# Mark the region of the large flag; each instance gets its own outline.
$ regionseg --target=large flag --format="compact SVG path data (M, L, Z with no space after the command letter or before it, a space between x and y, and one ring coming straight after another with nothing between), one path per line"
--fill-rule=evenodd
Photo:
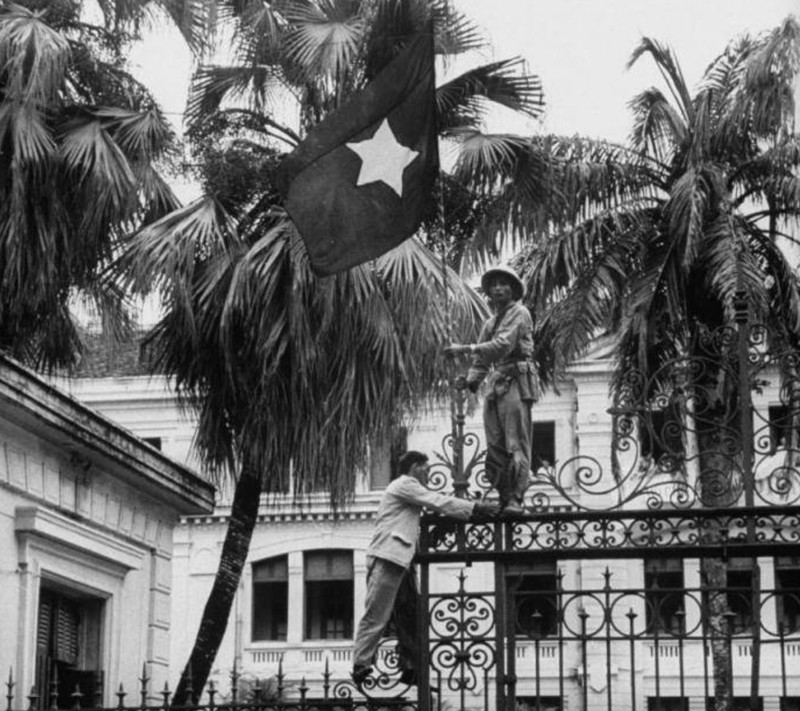
M288 185L286 207L307 247L312 267L318 275L331 275L379 256L402 242L415 232L433 195L434 182L438 171L433 42L432 33L428 31L417 37L380 72L377 77L349 102L312 129L305 140L285 159L282 168Z

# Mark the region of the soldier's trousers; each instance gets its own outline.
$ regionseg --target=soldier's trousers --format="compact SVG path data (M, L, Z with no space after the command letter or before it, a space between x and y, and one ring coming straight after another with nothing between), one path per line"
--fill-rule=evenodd
M483 415L487 450L485 463L487 476L497 489L502 506L511 501L521 502L529 481L532 438L531 401L520 398L520 389L516 379L510 378L504 383L495 384L490 390L484 403Z

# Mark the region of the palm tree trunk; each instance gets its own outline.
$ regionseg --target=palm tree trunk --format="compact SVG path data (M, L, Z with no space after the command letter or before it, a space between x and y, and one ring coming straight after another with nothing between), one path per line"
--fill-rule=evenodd
M725 591L727 584L727 566L721 558L703 558L701 565L702 574L707 593L707 627L711 651L714 701L713 711L730 711L732 700L732 688L733 682L730 640L731 631L729 628L727 595Z
M706 618L705 623L710 646L713 675L714 711L731 711L733 698L732 693L733 681L731 651L731 636L727 582L727 562L721 557L706 557L701 560L701 572L706 594ZM712 509L731 505L736 493L737 483L733 477L734 465L720 440L730 408L740 408L737 396L721 378L717 392L717 401L706 410L705 422L698 432L699 455L701 484L700 491L704 506ZM723 523L717 519L709 519L704 533L706 545L721 546L723 539Z
M239 584L257 519L261 489L260 477L242 472L236 484L225 538L223 543L219 565L214 582L205 606L193 648L171 702L172 709L197 702L205 686L212 666L226 630L230 613Z

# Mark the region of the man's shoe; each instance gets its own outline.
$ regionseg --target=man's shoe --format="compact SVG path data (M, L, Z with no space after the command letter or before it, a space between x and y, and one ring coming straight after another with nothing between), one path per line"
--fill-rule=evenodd
M525 512L523 508L520 503L515 501L512 501L505 504L500 515L507 518L514 518L518 517L523 516Z
M372 673L372 666L357 666L353 668L351 673L351 677L356 686L360 687L364 682Z

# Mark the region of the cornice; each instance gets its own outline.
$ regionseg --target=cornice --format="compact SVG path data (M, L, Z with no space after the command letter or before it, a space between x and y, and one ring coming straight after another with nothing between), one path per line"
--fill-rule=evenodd
M87 461L99 460L111 471L131 485L148 490L161 501L170 504L180 516L213 511L214 487L187 467L174 461L146 444L132 433L41 378L34 373L8 357L0 355L0 401L4 417L36 434L57 447Z

